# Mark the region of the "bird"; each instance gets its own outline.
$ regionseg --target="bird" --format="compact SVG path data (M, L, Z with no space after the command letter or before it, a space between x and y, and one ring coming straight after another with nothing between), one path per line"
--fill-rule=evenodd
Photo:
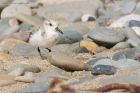
M58 43L60 39L63 34L62 30L59 28L59 23L57 21L50 19L47 20L45 20L38 28L38 29L33 30L35 31L31 31L34 32L30 34L29 41L28 40L29 44L30 44L36 47L37 47L39 53L42 58L40 48L45 48L49 50L50 53L51 51L51 49L49 49Z

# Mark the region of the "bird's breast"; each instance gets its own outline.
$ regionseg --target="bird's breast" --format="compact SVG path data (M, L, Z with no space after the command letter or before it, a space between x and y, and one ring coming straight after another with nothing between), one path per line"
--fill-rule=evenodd
M60 36L58 35L55 35L47 37L46 41L47 41L45 45L48 47L46 48L51 48L53 46L60 40Z
M60 39L60 35L57 33L48 33L43 36L42 35L38 33L39 34L35 34L30 38L29 43L30 43L35 46L40 47L46 48L50 48L56 44L59 40Z

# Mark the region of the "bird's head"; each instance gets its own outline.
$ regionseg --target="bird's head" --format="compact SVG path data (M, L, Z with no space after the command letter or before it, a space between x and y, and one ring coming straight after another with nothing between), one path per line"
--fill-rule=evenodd
M52 30L60 33L63 34L63 32L59 29L58 25L59 26L58 22L53 20L47 20L45 21L44 22L44 27L45 27Z

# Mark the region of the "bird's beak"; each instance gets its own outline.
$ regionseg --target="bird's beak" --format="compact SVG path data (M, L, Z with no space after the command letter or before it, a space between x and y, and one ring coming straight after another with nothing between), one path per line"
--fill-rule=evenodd
M55 31L61 32L59 33L63 34L62 29L61 31L58 27L54 28L57 30Z

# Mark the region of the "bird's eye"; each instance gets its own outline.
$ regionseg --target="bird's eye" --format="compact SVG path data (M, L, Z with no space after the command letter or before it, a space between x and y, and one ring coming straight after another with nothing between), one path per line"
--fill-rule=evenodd
M49 25L52 26L51 22Z

